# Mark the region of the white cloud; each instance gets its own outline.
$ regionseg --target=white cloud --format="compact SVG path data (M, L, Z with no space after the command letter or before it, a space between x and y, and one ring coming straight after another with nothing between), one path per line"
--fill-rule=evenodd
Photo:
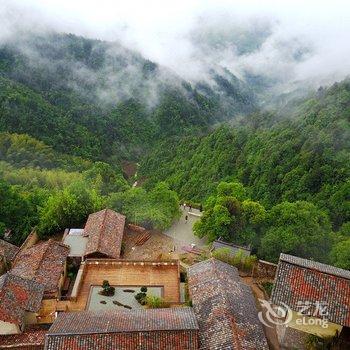
M238 75L245 69L269 75L273 78L278 77L285 81L314 79L318 81L340 79L348 74L350 69L350 41L348 37L350 30L350 5L349 1L333 0L320 1L290 0L281 1L233 0L229 1L207 0L180 0L176 1L164 0L127 0L101 0L97 1L79 0L0 0L0 19L3 24L0 38L7 38L19 29L43 30L47 28L102 39L119 41L128 47L140 51L144 56L170 68L186 78L193 79L203 78L208 65L218 63L225 66ZM192 33L207 28L229 31L231 27L249 28L258 21L272 22L273 32L256 52L238 55L229 44L219 50L207 51L200 50L193 42ZM298 47L308 46L313 51L298 63L291 59L292 51Z

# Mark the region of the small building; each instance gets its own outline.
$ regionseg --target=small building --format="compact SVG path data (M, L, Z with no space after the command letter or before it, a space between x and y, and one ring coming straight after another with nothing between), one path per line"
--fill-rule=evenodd
M234 267L223 262L214 259L210 259L193 265L189 268L188 275L189 291L192 299L193 307L199 326L199 349L204 350L220 349L231 350L241 349L244 350L252 349L259 350L267 350L268 346L262 326L258 318L258 313L253 295L250 287L243 283L238 274L238 270Z
M61 287L64 281L66 267L66 259L69 253L69 248L61 243L51 239L47 241L38 243L31 247L20 251L13 262L12 266L11 273L20 277L42 284L44 287L44 298L56 298L59 296Z
M178 308L106 311L87 311L59 314L46 336L45 347L46 350L93 350L97 349L110 350L118 349L123 350L146 349L163 350L161 349L184 350L194 350L198 349L198 325L192 308L180 307Z
M220 238L219 239L214 241L212 244L213 251L221 248L226 248L231 250L232 255L236 255L237 253L241 251L243 255L248 256L252 255L251 254L251 248L237 245L225 241Z
M80 260L88 258L107 258L116 259L120 258L122 242L125 225L125 216L109 209L105 209L98 212L90 214L85 225L85 229L71 229L63 236L63 243L70 247L69 257L74 258L80 258Z
M71 229L66 229L62 242L66 245L70 247L69 257L73 259L77 259L80 263L83 258L85 254L86 248L89 238L88 236L84 235L84 229L77 229L73 228Z
M285 318L290 321L283 326L278 328L278 334L281 345L288 346L290 341L296 343L296 339L305 337L307 333L316 335L320 337L329 337L341 332L343 327L350 327L350 271L345 270L317 262L281 253L277 269L274 286L271 297L271 302L276 305L290 308ZM325 328L322 320L328 321Z
M126 217L110 209L105 209L98 212L89 215L89 216L84 229L84 236L88 236L88 240L85 253L85 258L109 258L118 259L120 255Z
M16 255L19 251L20 248L4 240L0 239L0 274L4 273L8 269L9 269L12 262Z
M36 317L36 312L39 311L44 292L44 286L33 280L29 280L12 274L13 273L6 273L0 277L0 334L17 334L22 332L27 321Z

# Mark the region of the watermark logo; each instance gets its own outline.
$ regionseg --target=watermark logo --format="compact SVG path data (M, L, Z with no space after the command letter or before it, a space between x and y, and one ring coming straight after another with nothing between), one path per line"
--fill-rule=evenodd
M284 303L278 306L274 305L267 301L262 299L259 299L262 309L258 314L260 322L266 326L271 328L277 325L288 325L293 319L293 314L295 324L301 326L319 326L326 329L328 326L328 318L327 303L323 302L319 302L299 301L297 304L297 310L293 313L289 306Z

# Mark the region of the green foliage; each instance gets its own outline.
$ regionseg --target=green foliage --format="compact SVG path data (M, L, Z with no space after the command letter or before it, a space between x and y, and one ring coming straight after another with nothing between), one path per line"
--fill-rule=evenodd
M103 198L99 196L95 190L88 189L85 183L81 182L77 182L72 184L63 190L62 191L58 191L50 196L47 202L40 212L40 223L38 229L39 234L42 236L47 236L62 230L68 227L80 227L85 221L89 214L103 208L104 204Z
M246 199L246 191L242 184L235 182L223 182L218 184L217 189L217 195L209 197L205 204L205 211L201 219L194 224L194 231L200 237L207 236L210 242L220 237L229 241L233 241L237 243L257 245L258 236L266 219L266 212L264 207L259 203Z
M268 281L264 281L263 283L262 281L262 286L264 289L268 296L269 297L271 296L274 284L273 283Z
M170 306L171 305L162 298L157 296L150 295L146 297L146 303L147 307L151 309L162 308L169 308Z
M273 207L269 213L268 218L268 228L261 242L260 255L270 261L277 261L280 252L291 254L306 258L313 258L319 261L326 261L327 253L330 248L331 229L328 216L325 212L317 208L314 204L303 201L298 201L294 203L284 202Z
M349 237L335 244L332 249L330 255L332 264L337 267L345 269L350 270L350 237Z
M140 292L135 295L135 299L142 305L146 305L147 300L147 296L146 292Z
M298 104L291 109L277 113L257 113L244 119L232 128L222 126L208 135L182 138L175 138L159 144L142 162L139 175L147 176L149 185L161 181L167 181L171 187L179 193L180 198L202 202L209 196L215 194L217 184L221 181L231 182L235 178L244 185L251 199L257 200L268 209L283 201L295 202L299 200L312 202L329 214L333 226L336 230L343 222L349 221L350 212L349 157L350 150L348 141L350 133L349 121L350 81L346 80L340 84L336 84L322 94Z
M11 240L15 243L19 243L30 231L33 225L35 225L38 219L34 207L31 202L32 197L20 192L19 188L12 186L1 180L0 181L0 236L3 236L5 228L12 231Z
M144 227L162 229L168 228L172 223L174 219L180 217L179 202L176 192L170 190L168 186L164 183L159 183L156 187L149 191L142 188L132 188L124 192L115 193L111 194L108 203L111 208L126 215L129 221L140 225Z
M217 187L217 196L222 197L230 197L228 196L234 197L240 201L246 199L246 191L244 187L241 183L237 182L220 182L218 186Z
M234 266L238 268L240 270L248 272L251 272L257 260L257 257L253 255L248 256L244 254L242 250L240 250L235 254L231 253L233 252L228 248L222 247L224 248L215 249L212 254L214 258Z
M111 286L110 285L108 280L104 280L102 284L102 289L103 290L98 293L105 296L113 296L115 293L115 287Z
M84 176L87 181L91 183L96 190L103 195L106 195L112 192L116 192L128 190L128 186L127 182L120 173L116 172L109 164L102 162L95 162L88 170L84 172Z
M37 138L61 152L79 156L87 159L108 161L112 163L125 159L139 159L159 138L164 139L170 136L196 133L207 130L209 125L216 121L237 114L245 114L255 109L256 102L250 90L244 87L244 83L233 76L225 77L215 74L219 89L224 93L224 100L230 101L229 106L220 105L221 95L208 86L193 87L169 72L160 71L155 63L151 62L132 52L115 44L69 35L52 34L40 36L29 34L0 47L0 131L4 131L28 134ZM33 52L41 59L39 66L27 52ZM26 50L21 50L25 42Z

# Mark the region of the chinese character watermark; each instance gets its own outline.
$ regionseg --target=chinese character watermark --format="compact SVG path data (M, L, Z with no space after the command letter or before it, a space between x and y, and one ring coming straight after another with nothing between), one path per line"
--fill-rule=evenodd
M316 302L304 301L300 301L296 304L298 310L294 310L294 321L297 326L319 326L323 328L328 328L328 303L321 301ZM258 314L259 319L261 323L268 327L273 327L277 325L287 325L293 320L293 312L289 306L284 303L278 306L272 304L265 300L259 299L262 309Z

